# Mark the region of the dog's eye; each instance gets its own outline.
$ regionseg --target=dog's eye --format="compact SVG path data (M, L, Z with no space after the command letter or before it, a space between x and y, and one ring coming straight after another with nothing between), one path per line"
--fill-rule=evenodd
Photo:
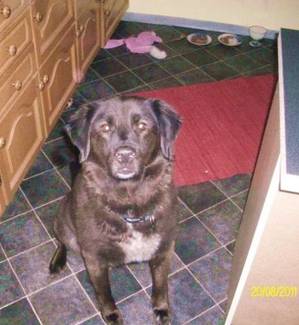
M140 131L141 129L141 131L146 129L147 128L147 124L145 122L141 121L140 121L137 126Z
M109 132L111 130L111 126L107 123L103 123L101 126L101 130L104 132Z

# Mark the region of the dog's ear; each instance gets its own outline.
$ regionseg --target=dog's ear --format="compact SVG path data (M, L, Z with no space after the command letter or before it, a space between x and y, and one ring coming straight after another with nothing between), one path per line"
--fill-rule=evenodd
M79 109L71 118L68 123L65 127L66 132L74 146L78 147L79 153L79 161L80 163L84 162L87 158L90 152L90 139L91 127L96 115L97 115L99 105L94 103L82 105Z
M152 108L154 114L157 120L159 132L160 132L160 136L161 150L164 157L169 160L173 160L173 145L182 122L179 116L170 105L163 101L162 100L150 99L150 104Z

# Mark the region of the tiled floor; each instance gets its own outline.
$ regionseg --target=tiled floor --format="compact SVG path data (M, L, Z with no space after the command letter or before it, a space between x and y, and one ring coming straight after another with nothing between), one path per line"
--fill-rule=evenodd
M70 253L67 268L57 276L48 275L48 262L55 248L53 237L52 222L61 198L70 188L72 172L76 166L74 152L65 141L62 129L72 111L82 102L121 93L133 92L141 90L203 82L267 73L276 73L276 51L275 42L266 39L262 48L255 49L248 47L248 37L243 37L243 44L236 48L226 48L216 42L217 33L211 33L214 40L212 44L203 48L197 48L187 43L184 36L194 30L162 26L122 22L114 36L121 37L136 34L143 30L154 29L164 40L163 48L169 53L167 59L159 61L147 55L129 54L124 47L108 51L102 50L92 64L84 81L78 87L73 104L62 116L47 141L0 223L0 324L104 324L95 307L94 294L80 257ZM178 213L180 229L169 284L170 298L172 309L173 324L223 324L227 287L234 245L250 180L250 175L237 175L227 179L179 188L180 206ZM150 301L151 282L148 267L142 264L116 269L112 272L112 288L114 296L127 324L152 324Z

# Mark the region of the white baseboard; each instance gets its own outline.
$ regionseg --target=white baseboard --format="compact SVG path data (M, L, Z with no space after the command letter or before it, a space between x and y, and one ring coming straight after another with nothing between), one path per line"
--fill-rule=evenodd
M243 35L248 35L248 27L230 24L204 21L192 19L175 17L158 15L145 14L135 13L130 12L125 14L123 20L127 21L131 21L147 23L168 25L173 26L185 27L206 30L220 32L233 33ZM268 30L265 38L272 39L276 39L278 31Z

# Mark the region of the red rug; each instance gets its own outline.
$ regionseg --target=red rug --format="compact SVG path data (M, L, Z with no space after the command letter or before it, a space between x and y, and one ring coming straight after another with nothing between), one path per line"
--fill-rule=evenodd
M275 82L275 78L271 75L250 77L209 83L147 91L136 94L147 98L152 97L163 99L173 106L183 119L183 125L176 142L175 151L176 155L175 176L175 184L180 185L194 184L209 180L225 178L240 173L251 173L254 168L268 111L271 103Z

